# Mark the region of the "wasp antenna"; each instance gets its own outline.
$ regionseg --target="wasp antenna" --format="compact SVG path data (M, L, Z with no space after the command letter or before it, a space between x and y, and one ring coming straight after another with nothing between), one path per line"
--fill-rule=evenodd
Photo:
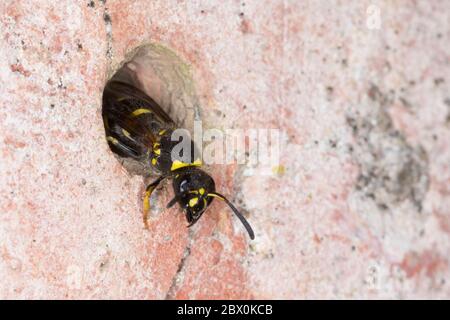
M254 240L255 236L254 237L254 232L249 223L245 218L229 200L222 195L216 192L211 192L206 195L209 196L214 197L219 199L225 202L232 210L239 219L246 229L251 239Z
M171 199L168 203L166 207L167 208L171 208L179 199L179 197L177 196L173 196L175 197Z

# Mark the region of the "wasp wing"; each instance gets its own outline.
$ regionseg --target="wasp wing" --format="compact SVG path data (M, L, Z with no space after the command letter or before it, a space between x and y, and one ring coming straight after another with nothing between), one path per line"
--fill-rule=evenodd
M128 83L117 81L113 78L105 87L103 94L103 101L102 114L104 122L106 135L111 150L122 157L130 157L139 160L147 159L154 143L158 141L158 132L165 129L174 127L174 123L164 110L151 98L139 89Z

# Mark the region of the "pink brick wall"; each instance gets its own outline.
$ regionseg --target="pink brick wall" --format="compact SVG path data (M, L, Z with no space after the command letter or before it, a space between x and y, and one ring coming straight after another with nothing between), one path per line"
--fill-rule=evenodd
M130 298L134 299L205 298L450 298L450 213L450 5L448 1L376 1L373 8L370 1L131 1L5 1L0 6L0 298ZM170 48L190 64L195 80L204 122L212 128L280 128L284 134L280 151L284 174L244 176L242 165L210 166L218 188L233 198L246 213L256 232L256 241L249 241L241 226L222 203L216 203L191 231L178 207L155 214L149 231L143 229L141 196L145 186L141 177L128 175L106 146L101 115L101 93L109 73L133 47L152 41ZM157 204L161 209L171 196L169 185L158 191Z

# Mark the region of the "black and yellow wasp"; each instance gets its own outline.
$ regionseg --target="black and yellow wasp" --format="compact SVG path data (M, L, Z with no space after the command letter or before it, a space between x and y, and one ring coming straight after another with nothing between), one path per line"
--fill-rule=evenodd
M172 179L175 197L168 203L167 208L171 207L177 202L185 212L189 227L196 223L210 205L214 198L224 201L232 210L240 220L246 229L251 239L254 239L254 233L250 225L244 217L227 198L215 191L215 184L211 176L199 168L201 164L200 159L194 159L194 152L192 152L191 161L184 162L177 159L173 159L172 150L179 141L172 141L172 133L178 126L170 117L152 98L148 96L140 86L139 82L130 70L124 65L107 83L104 89L102 103L102 113L107 141L111 150L121 157L134 159L152 168L159 176L156 180L148 185L145 192L143 208L144 212L144 221L146 228L150 206L150 196L157 186L165 179Z

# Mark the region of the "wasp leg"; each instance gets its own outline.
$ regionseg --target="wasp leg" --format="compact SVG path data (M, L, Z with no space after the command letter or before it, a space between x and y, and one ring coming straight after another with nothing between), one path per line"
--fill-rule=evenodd
M150 197L152 193L154 190L165 177L163 176L162 176L147 186L143 201L143 218L144 224L146 229L149 229L148 222L148 217L150 210Z
M199 220L202 215L201 213L201 215L195 218L192 217L188 218L188 223L187 228L188 228L192 227L195 223L199 221Z

